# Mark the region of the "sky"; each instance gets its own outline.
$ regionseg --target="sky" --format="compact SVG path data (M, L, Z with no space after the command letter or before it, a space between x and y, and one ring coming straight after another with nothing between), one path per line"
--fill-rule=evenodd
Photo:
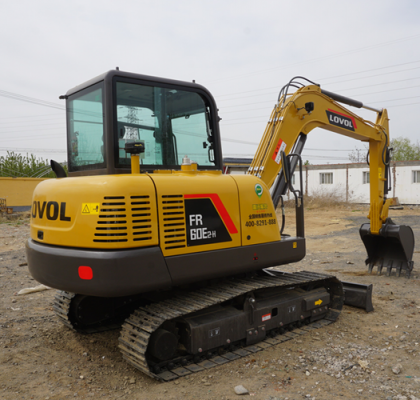
M0 1L0 156L6 155L7 150L62 162L66 160L65 120L64 101L57 98L71 88L118 66L120 70L173 79L196 82L208 88L215 98L222 120L220 124L224 157L253 157L281 88L294 76L303 76L320 84L322 88L350 97L377 108L388 108L391 138L406 137L417 143L419 127L415 117L420 104L420 2L415 0L379 0L343 2L325 0L290 2L278 0L223 0L133 1L83 0L61 1L38 0ZM332 164L349 162L348 154L357 148L364 149L366 144L317 128L309 134L302 157L312 164ZM375 112L348 108L369 120L375 120Z

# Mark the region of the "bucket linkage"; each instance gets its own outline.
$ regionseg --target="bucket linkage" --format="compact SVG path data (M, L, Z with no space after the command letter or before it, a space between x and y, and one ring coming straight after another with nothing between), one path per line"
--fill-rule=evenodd
M386 275L390 277L393 267L396 271L396 276L401 276L401 270L405 270L406 276L409 279L414 263L412 260L414 249L414 235L411 227L404 225L397 225L388 217L377 235L371 233L369 223L362 225L359 231L362 240L367 251L368 257L365 262L368 267L368 272L371 273L374 266L378 266L377 274L381 275L383 267L387 270Z

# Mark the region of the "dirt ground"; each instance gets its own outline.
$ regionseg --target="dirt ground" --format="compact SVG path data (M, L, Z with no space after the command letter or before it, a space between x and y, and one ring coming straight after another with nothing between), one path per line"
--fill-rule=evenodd
M125 363L117 349L119 331L85 335L77 334L59 323L53 313L51 306L55 290L50 290L18 296L17 291L38 285L28 273L23 245L29 234L29 218L14 220L0 219L0 399L97 399L236 399L234 387L242 384L253 398L266 400L305 399L420 399L420 246L416 245L414 256L415 267L411 278L368 275L364 260L367 254L357 232L362 222L366 222L367 207L354 205L327 209L309 208L305 214L307 245L307 256L300 262L278 268L285 271L311 270L333 274L341 280L367 284L373 283L373 312L367 313L363 310L345 306L336 323L230 363L167 383L160 383L144 375ZM420 209L405 206L404 210L392 210L391 215L395 223L411 225L417 238L420 232ZM294 235L293 218L288 210L286 232Z

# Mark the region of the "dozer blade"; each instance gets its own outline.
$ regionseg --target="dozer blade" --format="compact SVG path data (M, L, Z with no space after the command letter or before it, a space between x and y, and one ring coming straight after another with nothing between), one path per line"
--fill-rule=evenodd
M386 268L386 275L390 277L393 267L396 271L396 276L400 276L402 270L405 270L406 277L409 278L414 264L412 260L414 249L414 235L411 227L403 225L395 225L389 217L380 230L379 235L372 234L370 230L370 224L363 224L360 229L360 235L367 251L368 257L365 262L368 267L368 272L372 273L373 267L377 265L377 274L381 275L383 268Z
M346 282L342 281L344 292L344 304L363 309L367 312L370 312L374 310L372 303L372 299L373 285L371 284L368 285L351 282Z

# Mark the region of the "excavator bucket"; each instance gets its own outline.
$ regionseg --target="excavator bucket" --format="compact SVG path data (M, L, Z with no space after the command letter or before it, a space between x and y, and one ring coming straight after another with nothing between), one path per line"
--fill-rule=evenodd
M389 217L379 232L379 235L372 234L370 230L370 224L363 224L360 229L360 235L367 251L368 257L365 262L368 267L368 272L371 273L374 266L378 267L377 272L379 276L382 272L382 268L386 268L386 276L391 275L392 269L396 269L396 276L400 276L403 269L409 279L414 263L412 260L414 249L414 235L411 227L403 225L395 225Z

